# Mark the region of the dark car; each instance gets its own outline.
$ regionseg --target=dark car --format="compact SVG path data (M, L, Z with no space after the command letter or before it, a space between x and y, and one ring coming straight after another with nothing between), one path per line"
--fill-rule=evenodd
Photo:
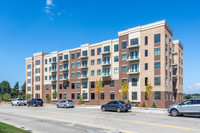
M127 111L131 109L131 105L122 101L110 101L110 102L101 106L101 110L103 111L107 111L107 110L120 112L124 111L122 112L129 112Z
M36 99L31 99L27 104L28 108L30 106L36 107L37 106L43 106L43 100L41 99L34 98Z

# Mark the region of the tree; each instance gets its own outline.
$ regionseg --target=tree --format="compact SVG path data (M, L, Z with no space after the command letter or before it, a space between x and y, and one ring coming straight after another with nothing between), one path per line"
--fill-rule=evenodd
M25 100L29 101L30 99L30 95L28 94L25 95Z
M121 96L123 100L127 98L128 93L128 89L129 89L127 81L125 81L127 80L123 81L123 84L121 88Z
M11 89L11 96L16 97L19 95L19 82L16 82L15 86L13 86L15 87Z
M151 107L153 108L157 108L156 103L155 105L154 101Z
M153 85L152 87L151 83L148 82L148 86L147 84L145 94L148 102L147 101L147 106L148 108L148 103L150 99L152 97Z
M50 95L48 94L47 93L46 98L47 103L50 103L51 99Z
M10 100L10 94L6 93L7 94L4 94L3 98L4 96L4 101L6 101Z
M26 82L24 82L24 83L21 87L21 94L24 95L26 94Z
M84 104L84 99L83 101L82 96L80 96L80 100L78 102L79 105Z
M103 82L101 78L98 79L100 80L96 80L95 87L95 92L97 96L99 102L101 91L103 90L102 87Z
M145 102L143 102L142 107L146 107Z
M55 89L52 94L53 95L53 99L57 99L57 93L56 89Z
M136 102L135 107L139 107L138 102L137 104Z
M6 81L2 81L0 85L1 90L0 94L1 92L1 95L4 95L6 93L10 94L11 92L10 83Z
M185 94L187 95L184 95L184 99L189 99L193 97L189 94Z
M23 98L23 96L22 95L18 95L17 98Z

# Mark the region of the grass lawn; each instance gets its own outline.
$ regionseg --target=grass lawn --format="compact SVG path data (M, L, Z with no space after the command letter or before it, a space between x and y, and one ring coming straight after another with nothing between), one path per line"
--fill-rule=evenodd
M0 122L0 133L29 133L31 132L27 131L14 127L14 126L3 123Z

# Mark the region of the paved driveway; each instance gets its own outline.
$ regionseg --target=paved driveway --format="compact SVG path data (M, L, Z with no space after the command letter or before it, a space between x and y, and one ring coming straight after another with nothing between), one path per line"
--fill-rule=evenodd
M153 113L147 112L149 113L131 111L126 113L108 112L103 112L99 109L95 108L88 108L80 107L63 109L65 108L57 108L53 106L37 107L16 106L6 105L0 105L0 121L8 123L27 130L30 130L37 133L69 133L80 133L89 132L93 133L98 132L102 133L103 132L116 132L149 133L168 133L172 132L179 133L200 133L200 117L194 117L189 116L181 117L174 117L176 118L170 116L166 113Z

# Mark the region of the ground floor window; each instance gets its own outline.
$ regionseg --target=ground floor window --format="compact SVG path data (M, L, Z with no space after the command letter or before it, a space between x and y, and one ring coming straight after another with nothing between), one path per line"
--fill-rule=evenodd
M115 95L114 92L110 92L110 99L113 100L115 99Z
M67 99L67 95L68 94L64 93L64 99Z
M77 99L80 99L80 93L77 93Z
M75 99L75 93L71 93L71 99Z
M40 94L35 94L35 98L40 98Z
M101 96L100 94L101 97L101 100L104 100L104 92L101 92Z
M62 93L59 94L59 99L62 99Z
M155 91L154 94L154 100L160 100L161 98L161 92L159 91Z
M95 98L95 93L91 93L91 99L94 100Z
M137 92L132 92L132 100L137 100Z
M83 99L87 99L87 93L82 93Z

